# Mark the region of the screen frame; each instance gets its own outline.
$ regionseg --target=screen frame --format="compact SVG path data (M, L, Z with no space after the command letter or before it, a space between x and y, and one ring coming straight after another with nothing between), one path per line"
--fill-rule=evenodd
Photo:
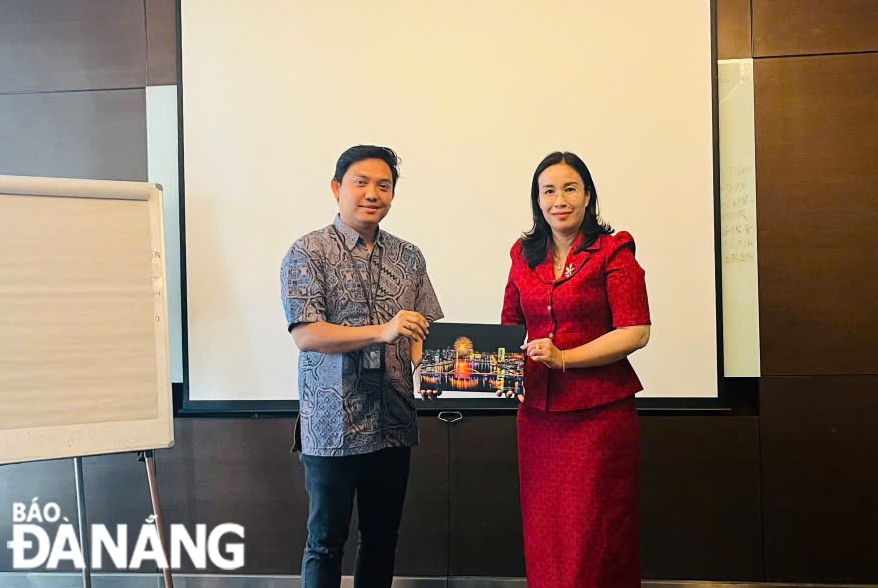
M716 309L717 396L708 398L698 397L686 397L636 398L638 413L664 415L712 415L737 416L758 414L759 404L758 396L759 378L726 377L724 373L722 276L719 132L717 0L710 0L712 131L713 171L715 293ZM177 89L180 246L183 383L173 383L175 416L232 417L291 416L299 412L299 400L191 400L189 393L188 321L186 280L185 183L184 154L185 147L183 98L184 76L182 57L182 31L181 0L176 0L176 37ZM483 413L510 413L517 410L519 402L515 399L496 398L423 400L416 398L418 414L424 415L476 411Z

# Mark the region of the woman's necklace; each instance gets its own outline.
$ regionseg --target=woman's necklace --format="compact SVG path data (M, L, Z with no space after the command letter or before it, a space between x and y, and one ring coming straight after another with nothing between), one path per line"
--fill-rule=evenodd
M564 265L574 243L570 242L566 243L562 254L561 249L556 242L554 245L553 256L554 272L557 280L563 275L565 277L570 277L575 269L571 263L565 270Z
M556 251L554 255L554 259L555 271L556 274L560 274L563 268L566 257L569 252L569 247L567 252L563 255Z

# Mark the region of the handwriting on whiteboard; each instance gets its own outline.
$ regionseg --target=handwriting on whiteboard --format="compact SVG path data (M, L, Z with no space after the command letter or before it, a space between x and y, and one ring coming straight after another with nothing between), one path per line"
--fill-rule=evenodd
M723 264L751 263L755 260L756 248L756 230L753 212L755 208L755 196L748 187L748 178L752 177L753 171L749 166L721 166L722 205L721 210L721 227Z

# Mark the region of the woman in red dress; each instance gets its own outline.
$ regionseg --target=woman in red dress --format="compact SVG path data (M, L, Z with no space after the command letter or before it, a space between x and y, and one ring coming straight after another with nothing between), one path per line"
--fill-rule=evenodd
M526 324L527 332L524 396L517 417L520 482L528 588L632 588L640 586L639 518L639 480L640 432L633 395L643 388L626 356L648 344L650 320L643 268L636 262L634 241L628 232L614 233L597 215L597 193L588 168L576 154L556 152L546 157L534 172L531 194L534 228L511 248L512 265L505 293L502 324Z

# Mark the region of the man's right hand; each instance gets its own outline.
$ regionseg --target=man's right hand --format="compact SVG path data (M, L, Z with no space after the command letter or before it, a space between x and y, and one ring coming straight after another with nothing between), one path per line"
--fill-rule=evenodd
M419 313L412 311L402 310L396 314L392 320L382 325L383 329L381 340L385 343L392 343L403 337L407 337L415 341L424 341L429 331L429 325L426 319Z

